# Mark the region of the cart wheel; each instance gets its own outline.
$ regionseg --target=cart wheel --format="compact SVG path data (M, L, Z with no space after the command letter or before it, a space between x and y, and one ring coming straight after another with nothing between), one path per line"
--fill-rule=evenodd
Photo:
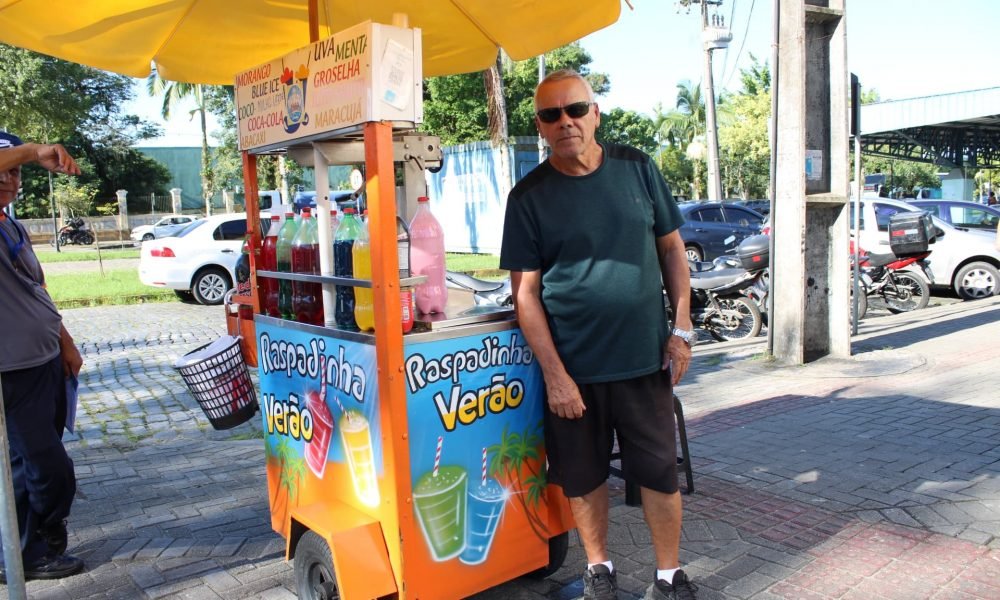
M550 576L559 570L563 564L567 555L568 549L568 532L564 532L549 539L549 561L548 565L528 574L530 578L541 579Z
M340 598L334 575L331 551L325 540L315 532L307 531L301 538L296 548L294 562L294 570L298 597L302 600L336 600Z

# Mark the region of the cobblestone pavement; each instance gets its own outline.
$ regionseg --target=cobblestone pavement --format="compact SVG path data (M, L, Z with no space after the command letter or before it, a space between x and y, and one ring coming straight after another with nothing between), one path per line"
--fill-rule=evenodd
M695 473L695 493L686 497L681 562L700 587L699 599L1000 599L1000 398L996 340L1000 339L1000 297L984 301L937 306L910 314L866 319L850 360L823 359L805 366L783 366L761 359L765 341L697 345L692 369L677 392L684 404ZM65 310L66 324L83 348L86 364L81 379L81 411L76 434L67 444L78 470L79 492L70 521L70 549L87 561L87 572L58 582L28 582L30 598L293 599L292 567L283 560L283 540L270 530L258 420L226 432L214 432L171 366L176 358L225 332L221 308L172 303L153 305ZM640 508L625 505L621 481L614 478L610 548L624 598L642 598L652 575L653 553ZM562 600L580 596L583 554L573 533L564 568L546 580L519 579L476 595L476 599Z

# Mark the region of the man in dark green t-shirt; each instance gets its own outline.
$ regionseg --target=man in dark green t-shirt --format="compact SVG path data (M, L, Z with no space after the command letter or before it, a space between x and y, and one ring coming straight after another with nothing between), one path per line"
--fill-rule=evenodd
M696 588L679 568L681 505L677 477L672 387L689 367L693 334L689 311L690 284L685 249L678 230L683 221L667 185L647 155L627 146L598 143L594 137L601 117L588 82L574 71L555 71L541 83L535 93L536 125L552 149L551 156L514 186L507 203L500 267L510 270L519 324L540 365L545 379L548 407L544 420L550 481L564 487L587 555L584 598L616 599L616 575L607 553L609 462L616 433L626 476L641 486L644 511L651 533L658 566L650 594L657 599L692 598ZM662 295L665 288L674 311L675 329L668 333Z

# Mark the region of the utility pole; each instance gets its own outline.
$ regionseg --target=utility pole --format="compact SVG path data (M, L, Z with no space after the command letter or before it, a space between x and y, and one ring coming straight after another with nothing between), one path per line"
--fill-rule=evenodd
M722 192L716 112L712 54L713 50L726 48L732 39L731 31L725 26L724 18L715 12L715 8L722 4L722 0L679 0L677 4L678 12L682 7L690 11L690 4L696 3L701 5L702 26L702 38L705 56L704 94L705 98L707 155L707 197L711 200L723 200Z

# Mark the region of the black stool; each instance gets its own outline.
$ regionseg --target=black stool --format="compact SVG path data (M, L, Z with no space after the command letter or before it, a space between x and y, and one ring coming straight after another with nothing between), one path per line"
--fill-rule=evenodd
M684 469L686 479L686 488L685 493L690 494L694 492L693 472L691 465L682 404L678 397L673 395L677 432L681 448L681 454L677 459L678 468ZM638 484L626 480L626 505L631 506L641 506L641 490ZM610 466L611 474L624 478L621 468ZM620 450L611 454L612 460L621 459Z

